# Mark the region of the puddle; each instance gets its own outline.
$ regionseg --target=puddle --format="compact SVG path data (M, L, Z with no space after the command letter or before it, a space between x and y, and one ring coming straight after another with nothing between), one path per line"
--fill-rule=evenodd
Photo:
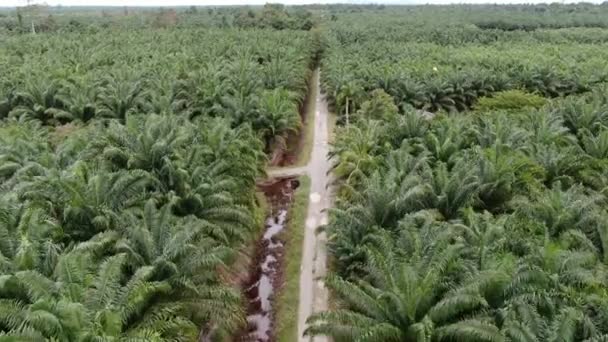
M287 210L281 209L276 217L272 218L272 217L267 220L266 225L266 230L263 237L266 241L267 240L271 241L274 236L278 234L282 230L283 230L286 217L287 213Z
M250 332L248 336L243 338L242 341L248 341L249 338L252 341L270 341L270 336L269 334L271 326L271 319L269 314L257 314L253 315L249 315L247 318L248 324L256 326L256 331Z
M273 309L273 298L276 288L282 283L282 258L285 246L278 237L285 227L288 214L288 208L291 203L294 190L299 186L299 182L293 178L283 178L259 186L265 194L270 205L270 212L265 224L265 229L257 247L255 267L245 288L245 294L248 301L247 331L242 333L236 341L249 342L268 342L273 341L274 314Z

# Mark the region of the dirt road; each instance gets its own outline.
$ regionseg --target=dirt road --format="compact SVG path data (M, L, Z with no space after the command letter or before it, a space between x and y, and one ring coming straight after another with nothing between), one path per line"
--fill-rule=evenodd
M311 187L308 212L306 223L300 279L300 292L298 322L299 341L308 341L313 340L302 336L306 326L306 319L314 312L325 310L327 306L327 292L321 280L326 275L326 237L325 233L316 234L317 227L328 223L327 209L331 206L330 181L329 171L331 166L328 157L328 142L329 138L328 125L328 108L326 100L319 90L321 86L317 85L314 138L314 143L310 161L306 168L311 181ZM317 337L313 341L323 341L327 339Z
M328 340L323 337L310 338L302 336L306 326L306 319L313 313L327 309L328 295L321 279L325 277L326 271L326 233L315 233L318 227L327 223L328 219L326 209L331 206L330 178L329 174L330 163L327 157L328 153L328 108L326 100L320 91L319 78L317 77L317 86L314 137L313 147L309 163L305 167L277 169L269 172L269 176L284 176L304 174L308 174L311 181L311 186L309 204L306 222L300 278L300 288L298 318L298 333L300 342L322 342Z

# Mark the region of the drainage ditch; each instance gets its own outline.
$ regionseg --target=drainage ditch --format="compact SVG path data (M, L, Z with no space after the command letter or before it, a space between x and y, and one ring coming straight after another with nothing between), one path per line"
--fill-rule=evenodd
M248 302L247 315L247 328L236 340L242 342L269 342L274 341L273 329L275 320L273 306L274 295L283 282L283 258L285 254L285 244L280 238L280 233L286 228L289 208L293 201L294 190L299 186L299 181L294 177L274 179L258 186L265 195L269 203L269 212L266 220L263 234L257 244L254 265L249 278L244 287L245 291L245 297Z

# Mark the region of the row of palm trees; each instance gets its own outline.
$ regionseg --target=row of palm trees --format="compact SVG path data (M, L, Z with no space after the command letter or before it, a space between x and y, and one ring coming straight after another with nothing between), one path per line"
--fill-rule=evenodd
M96 119L126 121L127 116L138 114L178 114L193 119L200 116L230 118L232 128L249 123L264 141L268 149L280 146L288 134L298 130L301 124L298 110L304 99L315 53L312 33L295 31L283 32L259 30L244 31L218 30L175 29L162 31L144 30L137 35L119 31L115 34L82 34L74 33L63 36L28 37L16 36L7 38L7 48L0 52L0 64L7 66L0 87L0 118L13 118L19 120L40 120L43 124L56 126L68 123L87 123Z
M394 14L371 14L363 21L355 15L329 24L328 40L329 44L323 64L322 84L337 112L346 117L355 112L375 89L382 89L393 97L398 107L412 106L433 112L444 111L448 112L469 110L474 106L478 99L504 90L519 89L551 98L587 92L596 84L608 81L608 71L600 60L606 59L606 40L586 42L584 35L595 37L596 32L580 32L576 29L538 32L533 34L509 34L472 28L471 21L484 13L481 8L460 17L456 16L443 23L435 16L442 16L442 11L430 13L421 8ZM475 40L459 42L464 36L479 38ZM447 43L436 39L437 33L446 38ZM607 32L596 33L605 37Z
M338 127L332 150L339 194L327 230L333 270L327 281L336 301L333 309L310 316L307 335L329 335L336 341L606 341L608 337L608 258L607 184L605 175L608 170L606 135L608 131L608 98L602 85L587 94L550 101L545 107L463 113L453 116L440 115L429 121L411 106L401 113L390 96L381 90L366 95L360 108L351 118L350 126Z
M245 321L239 291L224 283L219 270L232 260L243 243L250 240L261 218L255 198L255 182L265 163L262 143L250 127L231 128L229 120L218 118L193 123L183 116L151 115L128 117L125 123L96 121L60 136L35 121L24 122L6 121L0 125L0 186L2 190L0 197L0 279L0 339L15 340L97 341L104 340L165 341L193 341L200 333L220 335L234 331Z
M458 4L431 6L422 5L407 7L391 6L381 9L360 5L357 9L346 6L329 6L330 20L327 24L340 44L355 44L359 42L374 40L388 40L397 43L431 43L443 46L460 46L466 44L479 44L484 45L507 41L513 42L546 43L606 43L608 34L605 29L608 25L606 18L607 9L606 5L588 4L563 4L553 3L549 4L496 6L483 4L470 4L464 7ZM400 59L395 54L391 58ZM381 51L376 52L382 56Z
M63 341L187 341L228 338L246 324L245 309L237 284L231 284L227 271L244 246L252 241L264 215L255 196L257 179L264 173L267 152L284 145L287 135L301 128L299 109L305 98L309 75L317 53L313 34L304 31L171 29L155 30L149 28L136 31L120 30L109 32L5 36L0 57L3 75L0 81L0 283L0 340Z

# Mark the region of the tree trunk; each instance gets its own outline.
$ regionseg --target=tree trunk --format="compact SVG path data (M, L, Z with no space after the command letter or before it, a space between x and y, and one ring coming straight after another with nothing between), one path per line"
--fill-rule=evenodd
M346 126L348 129L349 125L349 97L346 97Z

